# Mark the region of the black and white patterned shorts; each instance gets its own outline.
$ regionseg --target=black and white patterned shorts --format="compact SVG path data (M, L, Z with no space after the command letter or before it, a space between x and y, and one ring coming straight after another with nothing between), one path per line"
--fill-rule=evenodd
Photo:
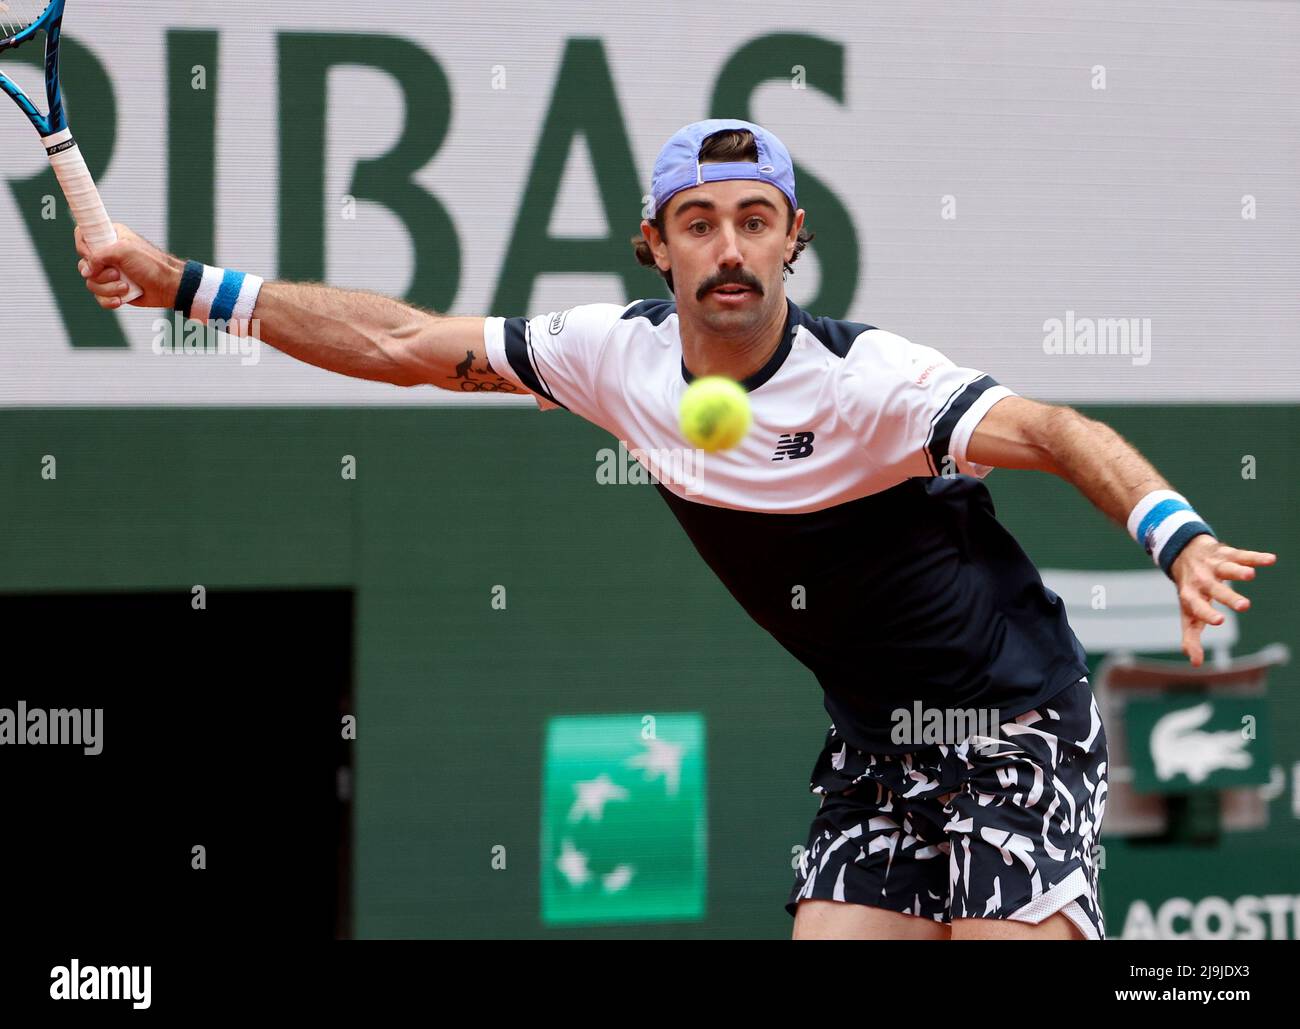
M1107 746L1098 708L1086 677L1029 712L1001 724L997 737L970 736L957 745L931 745L903 755L871 755L852 748L831 728L812 776L811 791L823 795L786 907L793 916L801 899L826 899L873 906L948 923L954 918L996 918L1038 923L1061 911L1090 939L1105 939L1098 897L1097 850L1107 791Z

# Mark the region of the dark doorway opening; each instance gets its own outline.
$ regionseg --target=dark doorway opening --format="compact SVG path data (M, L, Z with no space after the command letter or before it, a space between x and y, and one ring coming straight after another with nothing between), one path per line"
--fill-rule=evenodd
M348 591L220 591L207 593L205 610L192 610L189 592L1 595L0 728L36 739L43 718L45 739L74 733L74 715L54 713L99 709L97 756L84 753L97 720L88 716L81 725L82 745L8 742L0 746L0 858L10 939L30 934L86 939L249 938L327 939L351 936L351 742L342 738L341 717L352 714L353 598ZM192 868L194 846L205 847L206 869Z

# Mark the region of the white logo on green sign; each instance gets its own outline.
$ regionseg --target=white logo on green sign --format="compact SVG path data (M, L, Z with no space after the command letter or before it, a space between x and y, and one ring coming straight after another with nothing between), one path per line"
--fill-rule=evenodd
M549 925L611 922L689 920L704 917L707 836L704 722L699 714L687 713L652 716L634 715L557 717L549 721L546 734L541 843L542 922Z
M1222 730L1208 731L1204 728L1215 712L1209 701L1166 714L1157 721L1150 734L1152 756L1159 779L1166 781L1182 773L1193 784L1204 782L1214 771L1250 768L1252 759L1247 749L1248 741L1237 726Z
M1269 764L1264 700L1260 697L1213 696L1191 704L1184 698L1172 697L1133 699L1126 706L1126 723L1130 740L1147 742L1146 748L1135 746L1130 756L1134 772L1134 788L1140 792L1162 793L1236 788L1267 783Z

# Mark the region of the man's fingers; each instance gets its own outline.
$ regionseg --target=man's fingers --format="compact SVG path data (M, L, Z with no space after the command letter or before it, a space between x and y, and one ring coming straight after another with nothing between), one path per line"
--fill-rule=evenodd
M120 264L135 252L132 248L131 244L124 240L119 240L113 243L97 248L93 252L88 249L84 251L79 249L80 256L94 264L103 264L110 263L114 265Z
M118 266L133 252L136 242L125 226L117 226L119 240L92 253L81 227L77 225L74 229L74 243L79 256L78 269L87 287L101 308L108 310L115 310L123 306L123 299L130 289L127 283L125 274Z
M1202 628L1201 622L1192 621L1184 628L1182 640L1182 649L1194 667L1199 667L1203 661L1204 655L1203 649L1200 643L1200 636Z
M1250 608L1250 601L1228 585L1228 581L1248 581L1255 578L1255 568L1274 564L1277 555L1270 552L1258 552L1221 545L1207 553L1197 553L1192 572L1179 573L1184 585L1179 592L1183 626L1182 648L1194 667L1199 667L1204 659L1204 651L1200 641L1201 634L1206 625L1221 625L1226 617L1211 604L1214 600L1240 613Z
M1250 600L1239 593L1225 583L1220 582L1211 587L1212 598L1239 612L1247 610L1250 605Z
M103 268L92 277L90 262L84 260L78 263L79 273L90 282L105 284L121 280L122 276L119 270L111 267Z
M82 259L79 263L79 269L84 278L93 279L98 277L102 274L106 267L102 260L98 259L92 255Z
M106 283L101 283L91 280L87 280L87 287L97 297L122 297L128 292L130 287L124 281L118 281Z
M1224 620L1224 616L1213 608L1209 602L1200 594L1189 588L1180 597L1185 614L1189 617L1211 625L1218 625Z
M121 306L123 297L128 293L130 288L118 268L108 267L88 256L79 262L78 267L88 289L102 308L112 310Z
M1273 564L1277 558L1277 554L1270 552L1259 552L1229 547L1225 546L1220 552L1218 556L1225 560L1235 562L1242 565L1261 566Z
M83 259L102 263L106 261L119 262L132 252L132 244L130 240L122 238L93 252L88 245L83 232L79 226L74 231L74 240L77 253ZM118 229L125 231L125 227L119 225Z

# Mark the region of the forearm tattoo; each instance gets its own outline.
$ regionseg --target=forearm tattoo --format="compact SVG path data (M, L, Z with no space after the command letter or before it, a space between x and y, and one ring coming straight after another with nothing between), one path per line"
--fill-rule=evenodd
M447 378L459 383L458 390L468 392L495 392L518 393L522 392L517 385L494 372L486 360L481 368L475 367L477 356L473 350L467 350L465 359L455 366L455 374ZM456 385L447 388L457 389Z

